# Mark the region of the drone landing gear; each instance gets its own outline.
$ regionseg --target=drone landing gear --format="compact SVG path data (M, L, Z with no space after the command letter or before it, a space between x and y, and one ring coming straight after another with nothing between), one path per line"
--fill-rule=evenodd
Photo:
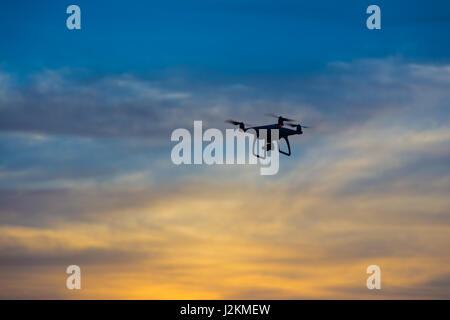
M270 143L266 143L265 147L263 148L264 152L264 156L261 156L255 152L255 146L257 142L258 139L256 137L253 142L252 152L255 157L263 159L266 159L267 155L267 151L270 151L271 149L271 145Z
M256 140L258 139L255 139L254 138L252 151L254 156L258 158L265 159L266 159L268 150L269 151L272 150L273 145L270 141L266 143L264 149L263 147L264 152L264 156L261 156L255 152L255 148ZM287 137L282 137L286 142L288 149L288 151L282 151L280 147L280 144L278 144L279 152L285 155L290 156L291 154L291 150L289 141Z
M288 148L288 152L282 151L281 148L281 143L279 146L279 152L285 155L290 156L291 154L290 144L288 139L287 137L283 137L283 138L286 142Z

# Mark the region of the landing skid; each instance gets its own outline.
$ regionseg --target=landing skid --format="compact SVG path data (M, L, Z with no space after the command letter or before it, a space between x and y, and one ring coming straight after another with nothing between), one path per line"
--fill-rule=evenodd
M270 151L271 149L271 143L266 143L266 147L264 150L264 155L263 157L256 153L255 150L255 146L257 139L255 139L254 138L252 151L254 156L258 158L265 159L266 159L267 155L267 151ZM291 150L289 141L287 137L283 137L281 138L285 140L288 147L288 151L286 152L281 150L280 146L281 144L278 145L279 151L281 153L287 156L290 156L291 154Z

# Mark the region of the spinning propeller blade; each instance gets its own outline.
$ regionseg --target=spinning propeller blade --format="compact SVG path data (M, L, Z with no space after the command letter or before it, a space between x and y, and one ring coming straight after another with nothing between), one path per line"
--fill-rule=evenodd
M311 127L298 124L291 123L287 123L288 126L295 128L300 125L302 129L303 128L311 128Z
M282 116L271 113L267 113L266 116L268 116L272 117L277 118L283 121L296 121L296 120L288 118L286 118Z
M224 121L227 123L229 123L235 125L245 124L242 122L241 122L229 119L229 120Z
M240 129L240 130L244 131L246 130L245 128L245 124L242 122L229 119L224 122L229 123L234 125L238 125Z

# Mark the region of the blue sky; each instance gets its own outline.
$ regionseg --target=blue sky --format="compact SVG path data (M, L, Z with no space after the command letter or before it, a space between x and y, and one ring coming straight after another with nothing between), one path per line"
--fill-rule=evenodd
M295 73L319 70L331 60L350 61L359 58L380 58L388 56L400 56L421 61L448 61L450 45L445 36L449 30L449 16L450 4L446 1L377 1L382 10L382 31L368 31L365 25L366 15L365 10L372 1L320 1L316 2L300 1L207 1L165 1L161 3L148 1L81 1L76 2L82 9L82 31L70 31L65 28L66 7L73 2L61 1L16 1L3 4L0 16L2 46L0 55L3 67L8 70L24 72L46 68L80 67L92 69L100 73L115 73L128 72L147 74L155 70L176 69L186 69L198 72L234 74L269 73Z
M449 298L450 188L450 2L442 1L79 1L3 1L0 8L0 269L0 298L110 298L193 299L400 298ZM230 128L223 120L232 118L253 124L267 124L265 113L278 113L311 126L303 135L291 139L292 157L281 157L279 174L261 177L258 166L176 166L170 161L171 133L175 128L192 128L193 120L202 120L204 128ZM87 280L80 293L65 290L65 267L79 263ZM367 265L379 264L383 273L383 290L376 294L365 288ZM82 12L82 30L66 30L66 7L78 3ZM382 30L366 29L366 7L372 3L381 6Z

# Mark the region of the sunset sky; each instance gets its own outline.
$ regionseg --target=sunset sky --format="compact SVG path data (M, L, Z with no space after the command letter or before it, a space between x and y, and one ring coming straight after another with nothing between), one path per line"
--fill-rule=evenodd
M91 1L18 1L1 3L0 9L0 299L450 299L450 5L449 1L295 1ZM224 120L231 118L258 125L273 122L265 113L274 113L297 119L312 127L301 136L291 137L292 157L281 156L278 175L262 176L257 165L174 165L171 160L171 132L178 128L193 129L193 120L202 120L204 128L231 128ZM375 3L381 7L382 30L366 29L366 7ZM73 264L81 266L82 290L66 289L66 267ZM66 8L72 4L80 5L82 30L66 29ZM366 289L366 269L370 265L380 265L382 290Z

